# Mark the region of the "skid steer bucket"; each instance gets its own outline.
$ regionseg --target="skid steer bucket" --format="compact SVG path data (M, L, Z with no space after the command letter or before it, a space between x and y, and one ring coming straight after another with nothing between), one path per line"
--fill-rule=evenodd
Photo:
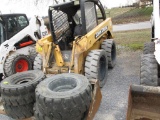
M85 120L93 120L94 117L96 113L97 112L101 102L102 96L99 84L98 80L90 80L90 82L92 86L93 91L92 92L92 101L89 109L87 114L85 118Z
M129 93L128 102L128 109L126 119L129 120L160 120L160 87L147 86L137 85L131 85Z

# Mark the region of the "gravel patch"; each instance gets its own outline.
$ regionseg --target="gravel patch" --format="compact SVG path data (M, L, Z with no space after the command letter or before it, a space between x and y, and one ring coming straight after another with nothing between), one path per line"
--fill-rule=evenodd
M107 81L105 85L102 89L102 100L101 105L94 119L95 120L125 120L126 118L127 109L128 101L128 96L129 88L131 84L139 84L140 64L140 55L143 53L140 51L135 51L137 52L131 51L127 52L120 53L117 57L117 63L114 69L110 70L109 73Z

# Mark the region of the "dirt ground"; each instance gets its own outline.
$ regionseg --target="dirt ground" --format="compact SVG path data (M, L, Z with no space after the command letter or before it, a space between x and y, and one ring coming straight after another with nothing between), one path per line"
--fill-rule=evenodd
M139 84L140 64L140 57L142 53L141 51L122 51L117 57L117 63L114 69L110 70L109 72L108 79L105 85L102 89L102 100L101 105L94 119L95 120L125 120L126 118L127 109L128 97L129 88L131 84Z

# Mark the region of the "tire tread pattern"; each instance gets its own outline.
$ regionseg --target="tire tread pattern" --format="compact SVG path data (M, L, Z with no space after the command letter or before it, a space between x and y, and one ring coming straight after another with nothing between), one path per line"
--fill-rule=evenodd
M155 43L153 42L148 42L144 44L144 47L143 54L153 54L155 50Z
M57 78L55 76L52 78L48 78L40 83L37 87L36 90L36 102L37 106L36 109L38 108L37 112L38 111L40 111L36 116L39 114L40 115L46 116L50 117L55 120L75 120L75 118L81 118L85 111L86 112L88 110L92 99L91 95L92 91L92 87L91 85L85 76L82 77L82 75L70 73L70 74L65 73L67 74L59 74ZM67 96L66 97L65 92L60 94L62 95L63 93L63 97L55 97L53 96L56 95L58 96L59 93L58 92L53 95L52 94L47 92L49 88L46 88L50 85L48 84L51 83L53 79L57 79L61 77L66 77L69 79L73 79L71 78L78 79L74 81L76 81L80 88L75 91L72 92L76 95L74 95L70 93L69 92ZM42 87L45 88L45 92L42 93L43 90L41 89ZM49 96L45 94L50 94L50 96ZM69 76L71 75L72 77ZM73 88L72 90L74 90ZM81 80L82 79L84 80ZM79 82L80 81L82 82Z
M102 54L106 56L106 60L107 58L107 56L105 51L100 49L101 50L93 50L89 52L86 58L85 65L85 76L89 79L98 79L98 73L99 75L98 71L99 67L98 69L99 60ZM102 86L104 85L107 78L106 79L107 75L107 72L106 75L104 79L104 80L99 81L100 87L104 87ZM108 59L107 61L107 70L108 68Z
M33 116L33 113L34 115L32 108L33 110L33 103L29 103L31 104L28 104L16 106L9 105L5 104L3 105L6 113L7 115L15 119L19 119L28 118L32 116Z
M34 71L27 71L22 73L18 73L11 76L6 79L8 79L12 80L13 77L16 76L20 74L23 75L21 74L26 74L30 75L31 73L33 74L37 74L38 77L36 81L31 84L30 84L23 86L19 86L19 84L18 84L13 87L7 87L9 86L2 83L6 80L5 79L3 80L1 84L2 84L1 87L1 94L3 103L4 103L8 105L12 105L14 106L27 104L33 102L35 102L35 89L38 84L44 79L45 79L45 76L43 72L41 71L37 71L39 72L32 70Z
M140 76L140 84L143 85L154 86L158 86L158 65L156 60L154 54L145 54L141 56L141 61Z
M42 70L42 61L43 63L42 58L40 54L36 54L38 55L35 57L33 69L36 70Z
M12 67L13 62L17 57L22 56L22 57L26 57L30 63L29 64L29 69L33 67L30 66L32 66L32 62L30 61L32 61L28 56L21 54L13 53L15 54L10 54L12 55L8 56L4 64L4 72L7 77L13 75L11 74L15 74L13 70L13 65Z
M39 111L45 116L50 116L52 114L53 116L51 117L55 120L60 120L58 119L65 120L74 120L74 119L79 117L80 116L89 108L91 101L91 94L89 95L87 94L91 92L91 86L89 85L86 90L81 93L78 95L70 98L62 99L51 99L43 97L40 93L36 92L36 101L38 105ZM52 106L54 107L51 107Z
M113 68L115 66L116 62L116 51L115 51L115 60L112 60L112 47L114 47L115 47L115 50L116 50L116 45L113 39L107 39L103 41L101 45L101 49L105 50L107 54L108 58L108 66L109 68ZM113 46L113 45L114 45L114 46Z

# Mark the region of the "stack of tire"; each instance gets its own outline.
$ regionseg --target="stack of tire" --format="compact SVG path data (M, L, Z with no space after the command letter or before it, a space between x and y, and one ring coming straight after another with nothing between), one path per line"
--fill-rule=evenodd
M92 89L91 84L90 84L88 79L84 76L79 74L70 73L65 73L63 74L55 75L51 77L47 78L38 85L36 89L36 97L35 112L34 112L36 120L83 120L86 113L89 108L91 101L91 97Z
M28 118L34 115L33 107L35 102L35 89L39 82L43 80L45 77L44 73L42 71L34 70L30 70L32 71L21 72L23 73L18 73L8 77L1 82L1 92L2 100L5 111L7 115L15 119L19 119Z

